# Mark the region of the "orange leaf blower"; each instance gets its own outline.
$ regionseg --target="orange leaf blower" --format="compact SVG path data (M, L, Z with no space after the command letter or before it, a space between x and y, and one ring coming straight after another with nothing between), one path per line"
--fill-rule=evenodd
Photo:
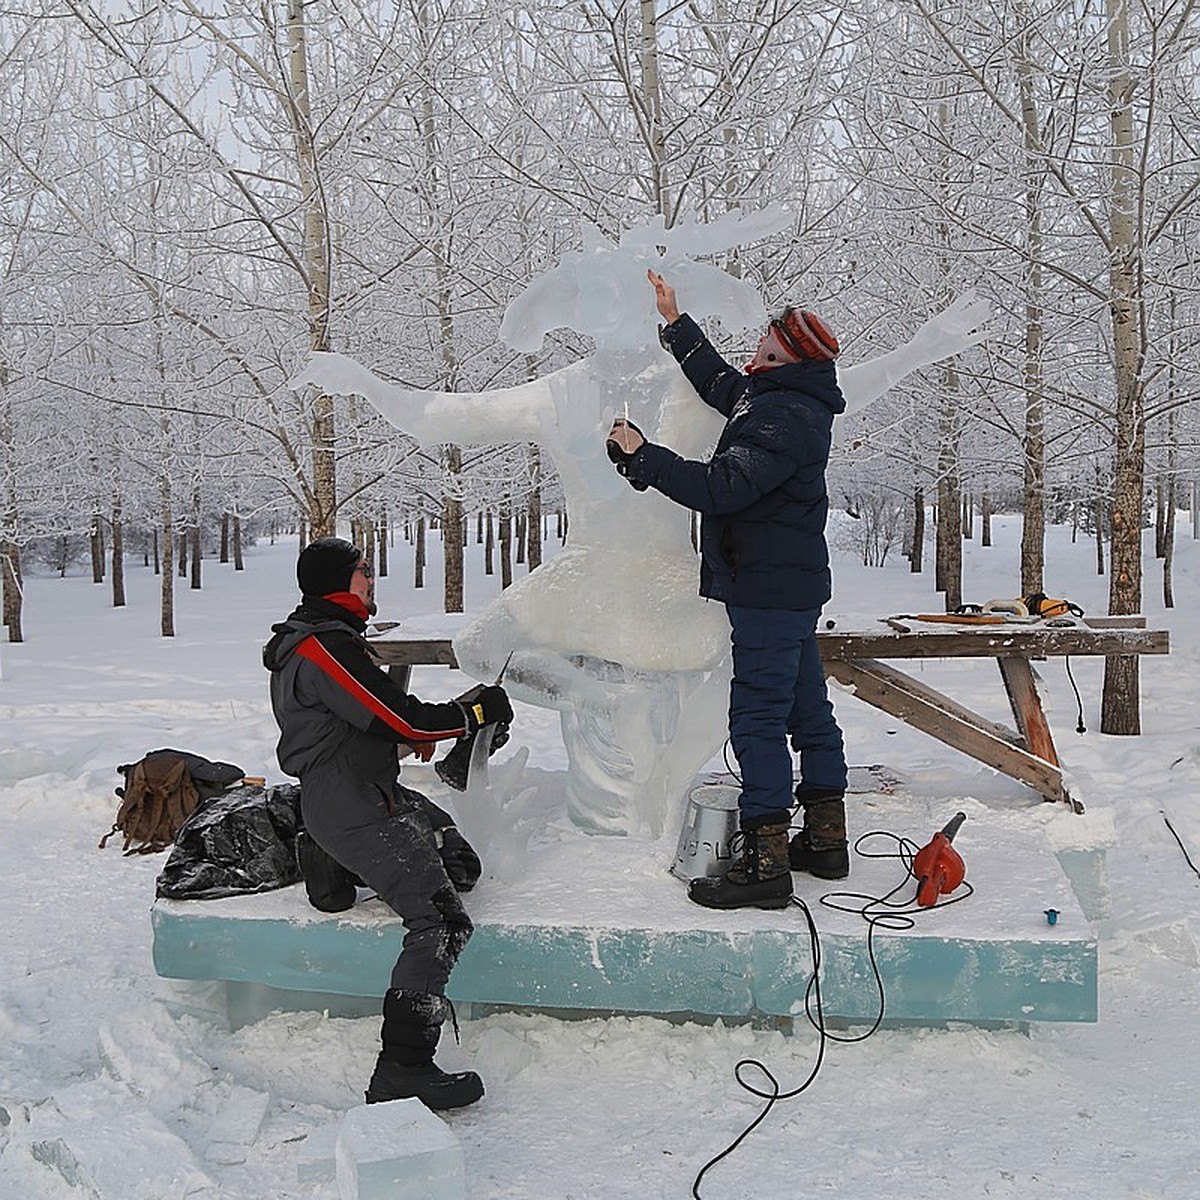
M917 899L918 906L929 907L935 904L939 895L952 893L965 879L965 863L951 843L967 816L960 811L918 852L913 861L912 872L918 882Z

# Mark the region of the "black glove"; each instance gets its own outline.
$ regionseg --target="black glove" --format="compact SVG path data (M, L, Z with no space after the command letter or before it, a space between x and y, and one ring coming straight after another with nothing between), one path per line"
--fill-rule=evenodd
M457 891L468 892L473 888L481 875L482 865L478 855L455 826L451 825L435 831L435 837L439 853L447 874Z
M624 477L637 491L644 491L648 488L647 484L629 478L630 463L636 452L630 453L625 451L618 442L610 438L605 443L607 456L615 466L618 473ZM642 445L646 444L644 435L638 426L632 421L626 420L623 423L643 437Z
M398 807L400 797L410 805L412 809L420 813L428 822L431 829L434 833L454 825L454 818L445 810L422 794L397 783L394 791L400 794L396 802Z
M496 724L503 726L510 725L514 716L512 706L504 689L497 684L482 688L477 695L458 701L464 715L467 726L467 734L472 734L484 725Z

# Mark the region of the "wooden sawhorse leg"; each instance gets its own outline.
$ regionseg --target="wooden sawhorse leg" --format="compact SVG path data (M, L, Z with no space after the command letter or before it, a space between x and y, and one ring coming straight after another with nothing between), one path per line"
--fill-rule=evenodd
M1067 793L1053 742L1027 660L1008 658L999 660L1020 734L990 721L916 679L875 659L831 660L824 664L826 675L851 688L860 699L900 719L948 745L1035 789L1048 800L1064 802L1080 813L1083 807Z

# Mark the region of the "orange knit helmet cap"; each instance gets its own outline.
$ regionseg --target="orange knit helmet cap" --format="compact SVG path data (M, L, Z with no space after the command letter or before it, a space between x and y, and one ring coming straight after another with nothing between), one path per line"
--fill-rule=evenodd
M783 345L799 359L832 360L836 358L840 349L837 338L827 324L812 311L802 310L788 306L780 317L771 321L771 325L776 331Z

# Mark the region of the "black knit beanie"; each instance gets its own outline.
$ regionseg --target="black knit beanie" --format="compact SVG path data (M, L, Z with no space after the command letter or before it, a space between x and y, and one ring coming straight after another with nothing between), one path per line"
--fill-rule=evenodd
M363 556L358 548L347 540L335 537L328 537L314 541L303 549L297 561L297 578L301 592L307 596L320 597L349 590L352 574Z

